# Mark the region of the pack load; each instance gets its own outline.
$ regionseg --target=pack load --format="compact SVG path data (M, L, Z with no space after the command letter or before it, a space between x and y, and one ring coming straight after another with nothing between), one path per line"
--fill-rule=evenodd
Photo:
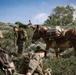
M52 38L57 38L63 35L64 29L59 26L54 27L56 28L48 29L47 31L47 35L48 35Z

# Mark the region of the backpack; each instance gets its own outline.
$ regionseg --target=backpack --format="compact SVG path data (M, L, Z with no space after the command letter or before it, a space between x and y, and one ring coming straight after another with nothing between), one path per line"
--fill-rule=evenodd
M26 41L27 39L27 32L24 30L20 30L21 39L22 41Z
M28 69L29 69L29 62L30 62L30 60L32 59L32 57L31 58L29 57L30 54L25 55L22 57L21 64L20 64L20 70L19 71L20 74L24 74L28 72ZM33 55L32 56L33 56Z

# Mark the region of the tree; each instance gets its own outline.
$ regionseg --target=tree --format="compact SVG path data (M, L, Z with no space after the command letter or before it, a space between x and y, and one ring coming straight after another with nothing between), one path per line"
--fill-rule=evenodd
M28 26L27 25L22 23L18 21L19 22L15 22L15 24L19 25L19 28L25 28L25 30Z
M71 6L67 5L66 7L62 6L63 7L58 6L52 10L54 11L52 13L49 17L48 15L48 19L43 23L46 25L51 25L55 26L60 25L67 25L72 23L73 21L73 16L74 8Z

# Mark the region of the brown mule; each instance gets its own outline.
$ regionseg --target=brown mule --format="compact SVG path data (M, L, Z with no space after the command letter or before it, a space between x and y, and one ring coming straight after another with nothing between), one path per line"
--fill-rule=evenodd
M54 49L55 51L56 57L60 56L59 55L59 51L57 50L61 49L59 50L64 50L71 47L69 43L69 41L65 36L61 36L61 37L54 40L55 39L48 39L47 36L46 32L47 34L47 29L46 29L42 27L39 27L37 24L37 28L36 26L32 39L32 43L36 42L37 40L41 38L45 41L46 45L46 53L48 51L50 47ZM66 36L68 36L68 32L67 31Z

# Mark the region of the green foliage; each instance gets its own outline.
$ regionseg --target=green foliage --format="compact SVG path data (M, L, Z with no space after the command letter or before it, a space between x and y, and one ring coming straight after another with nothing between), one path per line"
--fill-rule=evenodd
M50 58L46 61L45 59L44 63L44 69L46 69L48 67L52 69L52 75L76 75L76 62L75 64L76 58L72 57L74 58L65 58L67 59L61 58L56 58L50 59Z
M53 12L49 17L48 15L48 19L43 23L46 25L51 26L49 25L53 26L62 25L67 25L73 23L73 16L74 8L71 6L67 5L66 7L62 6L63 7L57 6L58 7L54 8Z
M4 35L3 39L0 39L0 42L2 46L4 49L12 51L14 49L13 36L13 31L9 29L8 31L3 32L3 37Z
M31 43L31 41L33 33L33 29L32 28L29 28L25 29L27 32L29 41L28 39L25 43L26 44L25 47L27 48Z
M0 75L4 75L4 74L0 69Z

